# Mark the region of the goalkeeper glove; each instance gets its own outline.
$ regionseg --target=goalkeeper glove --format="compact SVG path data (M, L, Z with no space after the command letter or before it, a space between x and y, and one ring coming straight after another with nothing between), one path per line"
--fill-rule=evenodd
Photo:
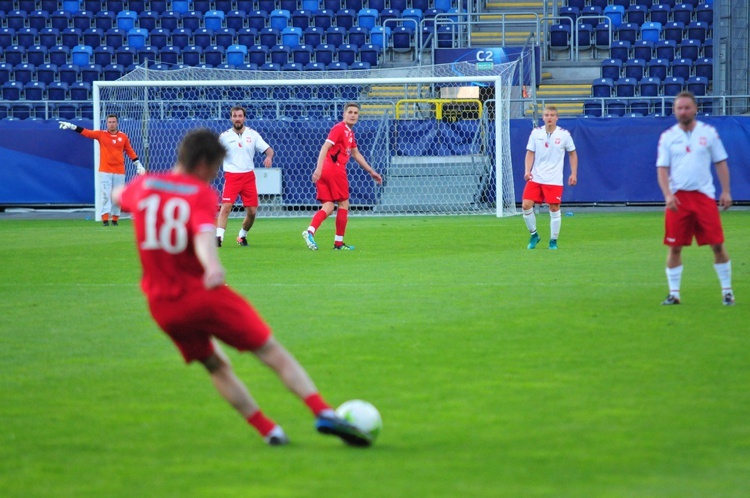
M142 175L146 173L146 169L145 168L139 160L135 160L137 161L134 161L134 165L135 165L137 170L137 174Z
M78 127L74 124L69 122L59 122L59 128L65 130L74 130Z

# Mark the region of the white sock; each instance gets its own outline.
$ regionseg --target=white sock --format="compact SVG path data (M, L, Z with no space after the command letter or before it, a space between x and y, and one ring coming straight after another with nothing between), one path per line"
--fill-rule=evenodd
M683 265L673 268L666 268L666 273L668 282L669 290L669 294L679 299L680 298L680 294L681 278L683 270Z
M241 238L246 237L248 233L246 230L242 229L241 229L238 236Z
M286 436L284 431L280 425L275 425L273 429L265 436L264 437L264 441L269 442L273 437L277 437L282 439L286 439Z
M727 261L726 263L722 263L714 264L714 267L722 288L722 292L724 295L728 293L732 292L731 275L731 261Z
M314 234L316 230L313 226L309 226L307 230L309 232L312 234Z
M216 232L216 236L222 239L223 241L225 230L224 228L218 228L217 226Z
M558 238L561 226L561 211L556 211L554 212L550 211L550 233L551 231L550 240L557 240Z
M533 208L527 210L523 210L523 218L526 225L530 233L535 233L537 229L536 228L536 220Z

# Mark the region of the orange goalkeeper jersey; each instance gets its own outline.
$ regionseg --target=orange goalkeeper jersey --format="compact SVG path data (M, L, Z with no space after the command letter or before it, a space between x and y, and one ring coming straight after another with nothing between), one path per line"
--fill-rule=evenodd
M118 131L115 135L106 130L95 130L83 129L81 135L98 141L100 146L100 156L99 171L105 173L125 174L124 152L133 160L137 159L138 157L131 145L128 137L124 132Z

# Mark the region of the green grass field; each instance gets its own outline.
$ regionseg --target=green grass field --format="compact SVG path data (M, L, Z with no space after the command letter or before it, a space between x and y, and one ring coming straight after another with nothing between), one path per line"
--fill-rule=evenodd
M308 251L299 234L309 219L259 219L251 232L249 249L226 243L220 251L231 285L253 302L273 327L276 335L305 365L325 397L334 405L355 397L372 401L381 411L385 426L374 448L354 449L314 432L312 415L251 355L230 353L236 369L267 413L283 425L293 444L271 449L217 396L202 366L184 366L176 350L151 321L138 285L139 270L130 221L109 229L87 220L0 220L0 497L741 497L750 487L750 211L734 210L723 215L738 305L723 308L710 248L686 247L681 306L659 306L666 293L661 212L602 213L582 211L564 218L559 251L547 251L548 216L538 216L543 242L535 251L526 250L527 235L521 218L459 217L350 218L347 242L358 247L351 254L331 251L334 221L326 221L316 239L325 250ZM240 224L233 218L227 236L230 241Z

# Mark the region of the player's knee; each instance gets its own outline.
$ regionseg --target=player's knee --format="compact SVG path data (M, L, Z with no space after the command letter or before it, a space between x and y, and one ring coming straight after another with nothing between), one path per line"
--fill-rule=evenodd
M213 374L224 368L226 368L230 365L215 353L206 358L200 361L209 373Z

